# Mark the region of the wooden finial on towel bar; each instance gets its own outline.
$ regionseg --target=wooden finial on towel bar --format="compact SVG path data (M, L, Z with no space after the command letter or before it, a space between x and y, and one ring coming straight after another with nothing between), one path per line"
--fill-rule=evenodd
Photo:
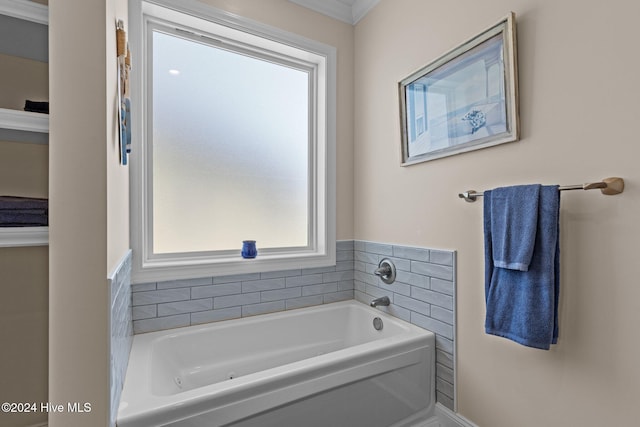
M616 195L622 193L624 190L624 179L617 177L603 178L603 182L607 184L607 186L601 189L601 192L606 195Z

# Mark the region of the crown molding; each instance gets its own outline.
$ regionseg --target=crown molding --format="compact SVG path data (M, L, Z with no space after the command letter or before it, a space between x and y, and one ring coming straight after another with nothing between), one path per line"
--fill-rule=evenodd
M369 11L375 7L380 0L354 0L352 6L352 14L353 20L352 24L354 25L360 21Z
M366 15L380 0L288 0L291 2L350 24L354 25Z

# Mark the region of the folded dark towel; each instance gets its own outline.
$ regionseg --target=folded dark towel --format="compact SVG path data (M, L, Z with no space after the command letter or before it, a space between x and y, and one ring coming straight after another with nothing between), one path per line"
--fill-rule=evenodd
M48 200L46 199L6 196L0 196L0 227L17 227L44 226L48 226Z
M35 112L40 113L49 114L49 102L45 102L35 101L26 100L25 103L24 111Z
M0 227L25 227L48 226L48 216L46 211L30 210L32 211L0 211Z
M48 199L36 198L19 197L11 196L0 196L0 210L14 210L37 209L48 209Z

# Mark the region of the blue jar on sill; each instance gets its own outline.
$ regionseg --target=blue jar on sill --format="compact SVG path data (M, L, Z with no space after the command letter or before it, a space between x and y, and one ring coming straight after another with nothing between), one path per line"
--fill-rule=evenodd
M256 241L254 240L245 240L244 239L242 248L241 255L244 258L251 259L256 257L257 255Z

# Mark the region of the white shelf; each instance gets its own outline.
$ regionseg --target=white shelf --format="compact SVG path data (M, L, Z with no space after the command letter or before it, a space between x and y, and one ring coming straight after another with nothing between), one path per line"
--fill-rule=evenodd
M48 7L28 0L0 0L0 14L9 16L20 19L26 20L40 24L48 25Z
M48 227L7 227L5 228L0 228L0 247L15 247L38 246L47 246L49 241L48 234Z
M0 108L0 129L7 129L32 132L45 133L49 133L49 116L46 114L30 112Z

